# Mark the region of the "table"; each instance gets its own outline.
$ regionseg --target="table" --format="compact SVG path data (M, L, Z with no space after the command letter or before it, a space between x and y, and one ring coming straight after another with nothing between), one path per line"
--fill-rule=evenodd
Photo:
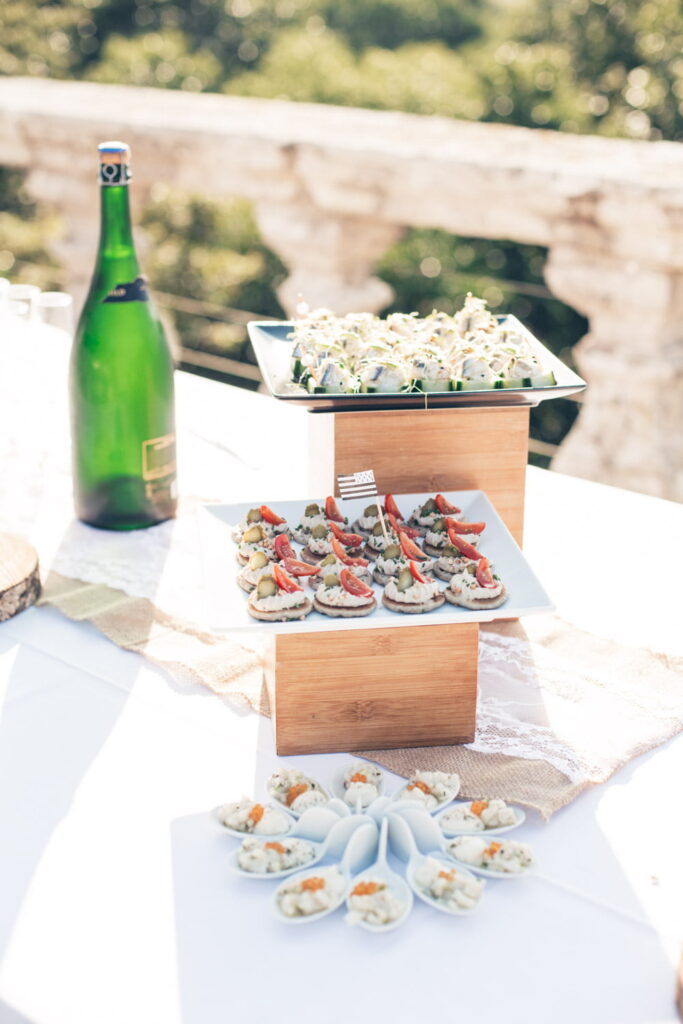
M0 627L0 879L0 1023L13 1024L223 1024L228 1019L256 1024L435 1020L548 1024L662 1024L674 1021L674 976L681 936L680 780L683 776L683 736L628 765L608 784L586 793L546 825L531 819L520 836L534 845L544 876L517 883L492 883L481 911L472 919L449 919L416 905L409 926L379 938L346 927L339 914L308 928L288 929L271 920L269 899L274 883L244 883L225 872L226 838L215 830L206 810L240 793L259 791L276 764L269 721L234 709L204 689L176 687L140 657L115 648L87 624L75 624L48 607L34 608ZM527 553L564 615L602 635L629 637L633 645L670 646L681 619L676 604L645 613L632 598L633 567L623 566L624 537L645 517L648 536L673 546L683 529L682 507L538 470L528 471ZM247 497L268 477L268 494L285 498L304 486L305 465L291 456L306 437L307 415L212 382L178 374L180 458L200 435L214 450L215 462L182 462L181 491L225 497L226 484L215 476L248 420L267 418L267 429L252 448L250 465L229 463L231 491ZM576 586L576 553L599 538L611 574L610 597ZM324 783L347 761L342 754L294 759ZM62 439L56 420L49 425L56 445Z

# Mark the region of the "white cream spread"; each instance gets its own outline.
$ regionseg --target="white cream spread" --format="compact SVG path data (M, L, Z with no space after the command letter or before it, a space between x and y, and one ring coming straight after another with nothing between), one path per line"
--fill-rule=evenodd
M328 536L321 538L308 537L308 547L310 551L316 554L327 554L332 553L332 547L329 533Z
M431 546L439 548L445 546L449 541L447 534L445 531L439 533L428 529L425 539L425 542Z
M370 530L376 525L379 520L379 516L368 516L360 515L357 520L358 523L363 529Z
M306 594L302 591L298 591L291 593L284 591L280 591L275 595L258 598L252 593L250 600L256 609L264 611L275 611L294 608L304 605L307 600Z
M348 593L342 586L327 587L321 583L316 589L315 596L321 603L336 607L359 607L368 605L374 598L367 596L359 596Z
M416 604L420 604L425 603L433 599L440 591L438 583L434 582L421 583L414 581L410 587L404 591L399 591L397 585L396 581L392 579L387 584L385 590L386 596L392 600L398 602Z
M386 558L380 553L376 560L376 566L379 572L389 575L398 575L401 569L408 567L408 560L402 556L396 559Z
M272 573L272 563L270 563L258 569L251 569L247 566L244 568L240 575L243 580L249 583L256 585L261 577L262 575Z
M474 559L470 559L464 556L452 557L454 556L440 556L436 564L442 569L447 572L455 573L464 573L470 567L476 567L477 563Z
M469 599L488 599L497 597L503 592L503 585L499 578L494 574L495 587L482 587L477 581L475 576L468 573L461 572L453 576L449 584L452 591L456 594L464 596Z
M262 551L267 554L272 546L267 537L254 543L247 543L243 541L239 545L238 550L241 557L248 559L257 551Z
M367 538L367 545L373 550L379 552L383 552L389 544L397 543L397 537L392 531L388 531L389 540L385 539L383 534L378 535L372 534Z

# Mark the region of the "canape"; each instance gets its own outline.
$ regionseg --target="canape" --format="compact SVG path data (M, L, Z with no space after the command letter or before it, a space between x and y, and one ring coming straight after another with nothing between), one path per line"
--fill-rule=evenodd
M464 542L474 547L479 543L481 534L485 528L485 522L471 523L459 522L451 517L443 517L436 520L427 530L424 542L424 551L436 557L440 555L443 549L449 544L453 544L450 535L454 535Z
M353 558L361 556L363 539L360 534L348 533L341 529L337 523L330 520L328 524L320 523L313 527L306 545L302 550L302 559L313 564L319 563L326 555L334 553L332 540L336 539L344 550Z
M348 518L342 515L333 496L328 496L323 504L311 503L307 505L299 523L293 528L292 532L295 540L302 544L306 544L314 528L319 525L325 525L329 522L335 522L341 527L348 526Z
M308 916L328 911L342 900L346 885L346 881L338 866L334 865L302 878L298 876L280 886L275 894L279 909L284 916L293 918Z
M456 805L444 812L439 819L440 826L444 831L471 832L480 832L492 829L510 828L515 826L519 820L517 811L500 798L490 800L476 800Z
M245 532L258 523L262 526L267 535L272 536L288 532L288 526L286 521L266 505L261 506L250 509L243 520L233 529L233 539L239 543L242 539Z
M271 575L263 575L250 595L247 604L247 610L252 617L259 620L276 622L305 618L313 608L312 601L307 598L301 586L285 572L279 564L275 563Z
M258 523L249 527L243 534L238 546L237 557L238 562L242 565L247 565L252 555L257 551L261 551L267 555L269 559L274 559L273 546L273 540L267 533L263 523Z
M258 874L270 874L305 866L316 857L316 849L311 843L299 838L289 838L283 837L277 841L266 841L250 836L243 840L238 856L238 865L243 871Z
M345 919L351 925L362 922L375 926L386 926L396 921L406 913L406 904L400 900L384 879L378 878L373 878L368 875L359 880L351 890L347 902L349 910Z
M332 573L326 574L315 592L313 603L315 610L331 617L359 617L371 614L377 606L373 589L353 574L346 566L339 575Z
M377 767L366 762L354 762L343 774L344 799L345 803L354 808L358 805L362 808L366 808L379 796L384 777L382 771Z
M374 528L380 521L380 514L378 505L376 503L370 505L365 508L352 525L352 527L357 533L361 534L365 537L369 536Z
M491 571L488 559L480 558L476 565L475 575L467 571L453 575L445 592L445 598L452 604L473 610L482 609L493 609L502 605L508 599L508 591L498 575Z
M477 836L460 836L448 843L448 852L453 858L476 869L483 869L503 875L520 874L528 870L533 864L532 852L528 845L512 840L502 840L488 841Z
M395 543L398 539L397 535L389 525L385 523L384 529L382 523L378 521L367 536L365 546L363 550L367 558L374 559L380 554L384 552L389 545Z
M271 775L267 783L267 790L270 796L289 810L298 815L311 807L326 804L330 798L320 784L297 768L288 769L284 768L278 770Z
M340 542L333 536L331 542L332 552L324 557L317 565L318 574L335 574L339 575L344 568L350 568L357 578L368 584L373 583L373 578L369 568L369 561L360 557L353 557L347 554ZM317 579L311 576L310 583L314 590L319 584L322 576L318 575Z
M244 796L241 800L226 804L219 808L218 813L219 819L224 826L234 831L259 835L281 835L287 833L292 826L293 819L271 805L263 805Z
M458 912L476 909L485 885L483 880L473 878L469 873L458 872L456 868L447 867L444 862L432 857L425 857L415 872L414 882L428 898L440 904L449 912Z
M430 498L422 505L415 509L408 520L409 524L419 530L424 537L427 531L436 521L446 516L455 518L461 515L461 510L452 504L441 494L437 494L434 498Z
M409 781L401 792L401 799L408 799L413 800L429 811L435 810L454 799L459 791L461 781L458 774L438 771L416 770L411 775Z
M398 544L392 543L381 553L377 555L373 577L376 582L385 585L392 579L397 579L402 569L409 569L409 560L420 561L420 571L425 574L429 574L432 569L434 562L430 559L401 531Z
M434 610L443 605L445 598L439 587L438 583L423 576L414 561L409 561L408 568L400 571L397 579L390 579L385 588L382 600L385 607L393 611L401 613L424 613Z
M257 584L263 575L272 573L272 562L268 554L263 549L256 549L237 577L237 582L240 587L248 593L254 590Z

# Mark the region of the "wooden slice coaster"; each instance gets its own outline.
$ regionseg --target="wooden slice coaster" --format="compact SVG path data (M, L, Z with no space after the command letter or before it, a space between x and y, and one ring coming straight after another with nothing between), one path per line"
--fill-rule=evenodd
M8 534L0 533L0 622L5 621L35 603L41 590L37 552L33 547L21 538Z

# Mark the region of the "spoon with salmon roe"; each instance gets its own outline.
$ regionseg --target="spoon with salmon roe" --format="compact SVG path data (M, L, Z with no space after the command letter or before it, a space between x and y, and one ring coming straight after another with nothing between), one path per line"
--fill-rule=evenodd
M404 879L390 869L387 861L388 817L382 819L377 858L374 864L352 879L346 900L348 912L346 916L347 923L357 925L369 931L388 931L396 928L405 922L413 906L413 893Z

